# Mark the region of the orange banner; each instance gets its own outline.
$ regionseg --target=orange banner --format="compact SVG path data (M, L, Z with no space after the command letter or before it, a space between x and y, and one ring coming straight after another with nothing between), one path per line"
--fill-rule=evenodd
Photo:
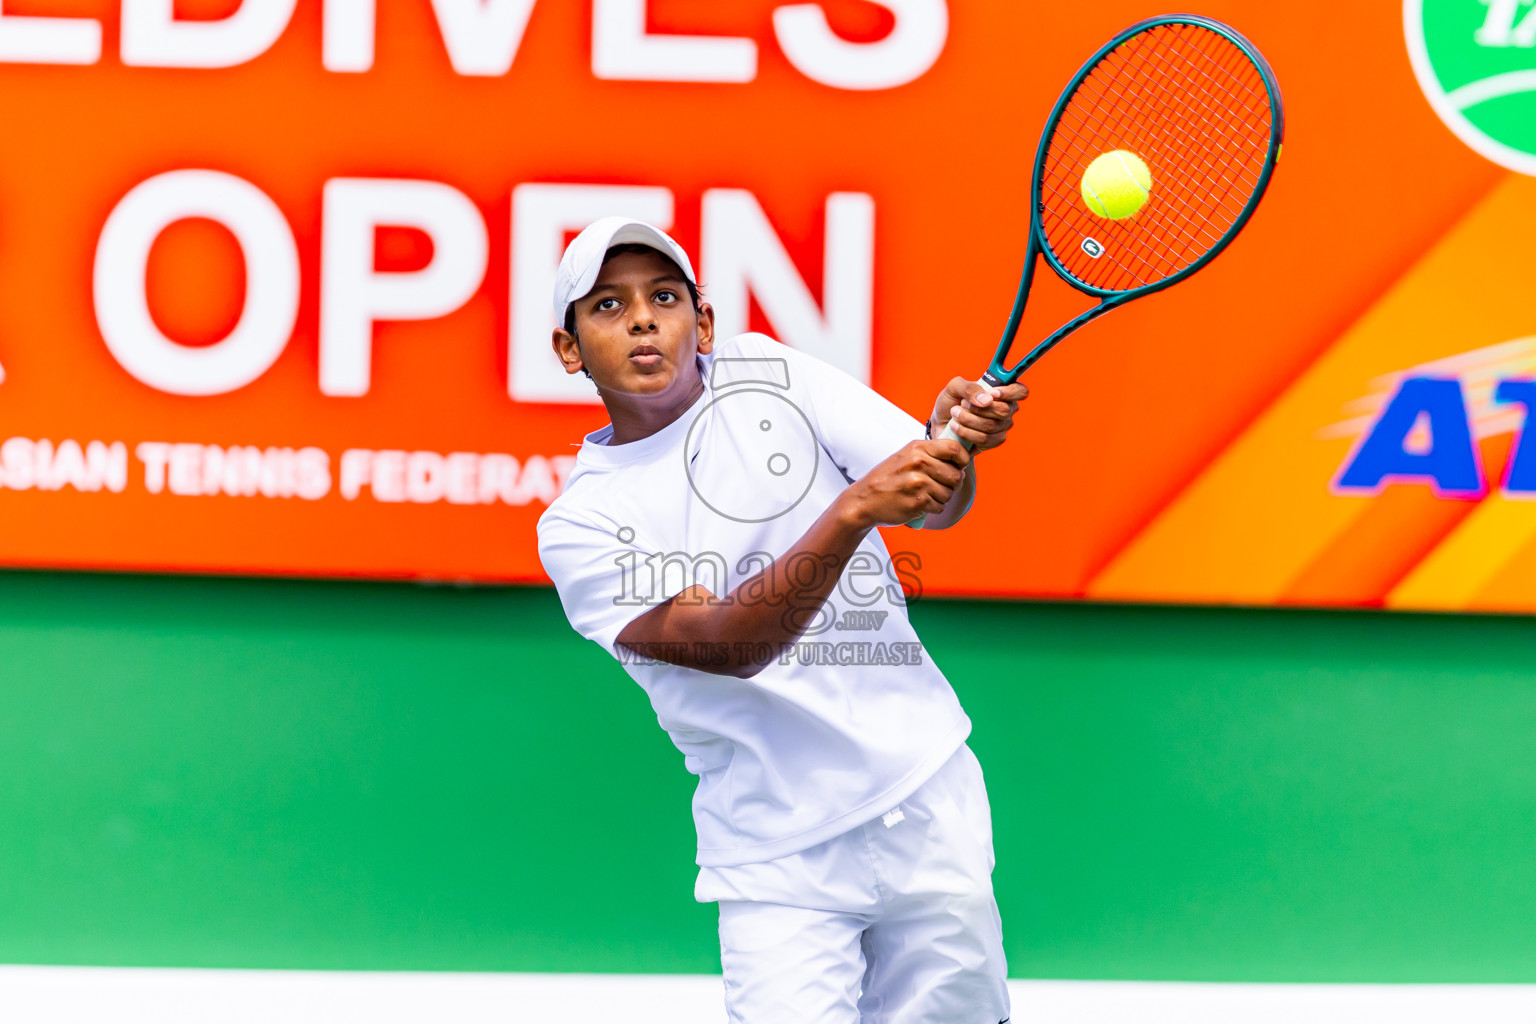
M549 291L561 246L586 221L621 212L668 226L693 255L726 332L759 329L858 375L921 419L949 376L979 374L1005 319L1025 245L1029 167L1048 109L1079 63L1119 29L1159 10L1120 0L1084 7L926 0L704 3L699 0L436 0L384 6L372 0L15 0L0 17L0 444L0 563L22 566L510 581L541 581L533 524L570 469L575 442L605 419L587 381L562 375L549 350ZM981 499L963 528L935 535L893 530L893 548L914 553L927 593L1445 608L1535 608L1536 450L1521 462L1527 379L1536 374L1536 328L1519 287L1533 269L1521 240L1536 224L1536 187L1503 152L1523 144L1499 105L1519 102L1524 22L1492 23L1502 4L1320 5L1209 3L1199 12L1233 23L1267 55L1283 84L1290 122L1283 163L1256 220L1207 271L1087 328L1038 365L1014 441L980 463ZM1089 304L1049 276L1038 280L1024 335L1039 337Z

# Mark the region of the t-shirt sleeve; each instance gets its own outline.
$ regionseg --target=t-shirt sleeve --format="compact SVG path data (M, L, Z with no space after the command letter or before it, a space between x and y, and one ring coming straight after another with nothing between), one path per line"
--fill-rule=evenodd
M801 352L761 336L752 339L773 347L771 352L786 359L791 392L807 396L805 413L815 425L823 447L850 481L859 479L907 443L925 437L925 425L851 375L807 353Z
M568 621L577 632L601 646L613 656L617 637L629 623L657 604L636 597L636 566L641 565L647 554L620 539L622 532L609 531L578 517L556 514L552 509L541 518L538 526L539 552L542 564L555 585Z

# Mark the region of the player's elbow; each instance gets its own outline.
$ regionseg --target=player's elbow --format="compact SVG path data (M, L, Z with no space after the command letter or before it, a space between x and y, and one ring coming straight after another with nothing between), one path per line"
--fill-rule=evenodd
M715 656L692 666L712 674L748 680L762 672L773 660L772 655L759 652L756 644L729 644L719 643L714 645Z
M750 680L767 668L768 662L757 662L747 661L732 666L721 673L743 680Z
M718 642L712 645L716 654L709 664L696 666L711 673L746 680L753 678L771 664L778 653L774 645L767 643L743 642Z

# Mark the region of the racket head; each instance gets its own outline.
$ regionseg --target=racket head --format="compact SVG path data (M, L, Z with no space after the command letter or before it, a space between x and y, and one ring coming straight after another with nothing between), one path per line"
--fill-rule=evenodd
M1032 179L1032 240L1055 272L1075 288L1117 304L1174 285L1211 263L1248 223L1269 185L1283 145L1284 105L1274 72L1254 45L1229 25L1198 15L1166 15L1139 22L1114 37L1084 64L1060 97L1042 135ZM1111 152L1129 152L1143 161L1152 178L1145 206L1129 217L1113 220L1092 210L1083 192L1083 175L1094 160Z

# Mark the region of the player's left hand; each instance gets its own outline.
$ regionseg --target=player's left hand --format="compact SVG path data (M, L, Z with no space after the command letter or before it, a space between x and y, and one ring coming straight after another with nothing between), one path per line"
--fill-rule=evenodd
M936 401L933 416L933 433L936 438L952 420L958 436L971 445L974 452L990 450L1004 444L1020 403L1028 397L1028 389L1022 384L1016 383L999 388L988 388L976 382L955 376L946 386Z

